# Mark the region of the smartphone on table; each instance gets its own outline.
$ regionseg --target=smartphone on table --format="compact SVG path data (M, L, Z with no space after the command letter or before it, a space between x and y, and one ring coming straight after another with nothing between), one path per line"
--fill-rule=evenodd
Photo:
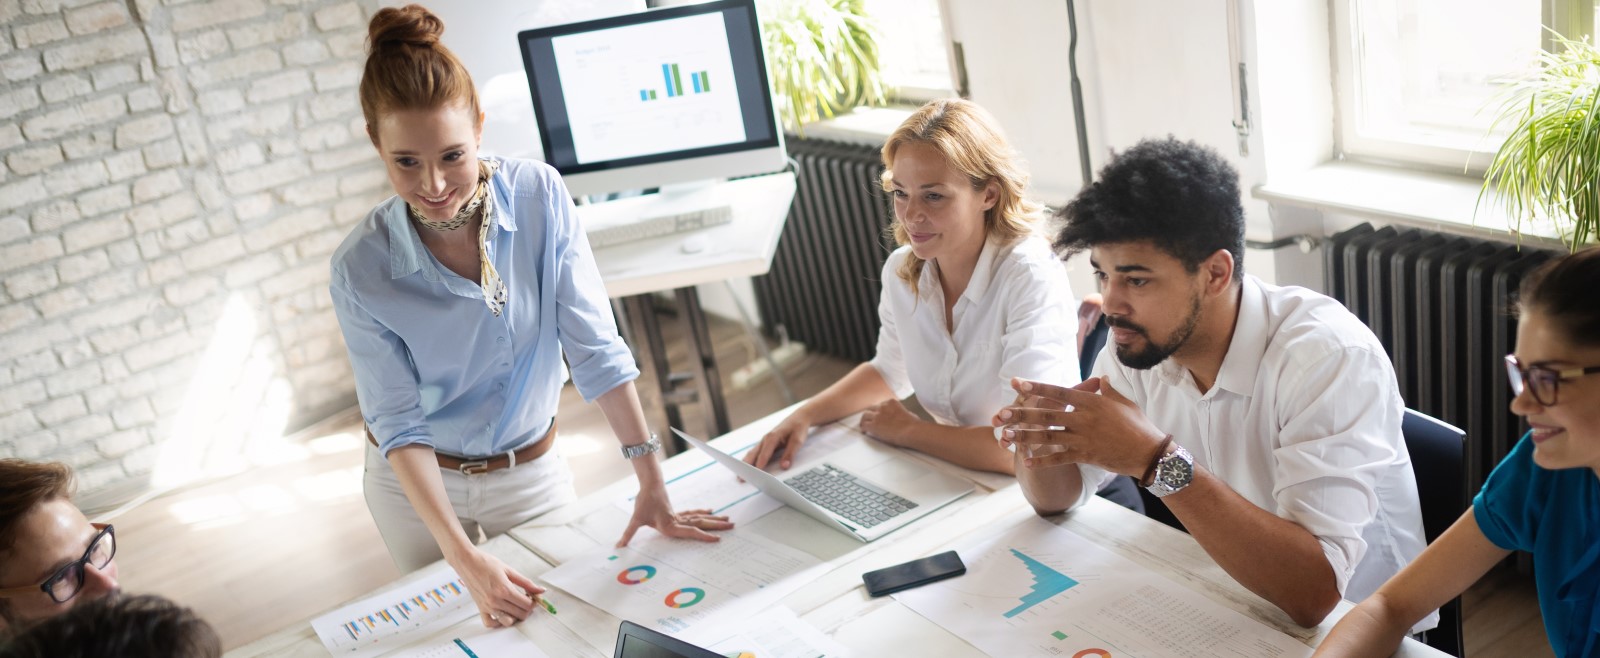
M958 554L953 550L896 565L868 572L862 575L869 595L877 597L924 585L964 574L967 569Z

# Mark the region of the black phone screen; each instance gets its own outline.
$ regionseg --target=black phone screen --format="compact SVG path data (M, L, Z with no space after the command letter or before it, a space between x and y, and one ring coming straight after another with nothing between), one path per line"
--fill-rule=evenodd
M964 574L967 570L956 551L946 552L873 571L863 574L863 580L870 595L875 597L885 595Z

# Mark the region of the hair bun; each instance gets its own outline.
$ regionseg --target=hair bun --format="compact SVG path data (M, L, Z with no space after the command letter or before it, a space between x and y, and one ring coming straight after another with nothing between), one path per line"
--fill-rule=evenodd
M369 52L374 52L384 48L404 45L427 48L437 45L444 30L444 25L441 19L422 5L410 4L400 8L388 7L379 10L373 17L369 24L368 44Z

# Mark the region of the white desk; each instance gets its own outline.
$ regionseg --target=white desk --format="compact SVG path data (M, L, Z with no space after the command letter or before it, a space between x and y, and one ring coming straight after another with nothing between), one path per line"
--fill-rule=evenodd
M793 172L780 173L722 182L705 188L681 193L654 194L579 207L579 216L586 227L612 225L645 216L663 216L701 208L725 206L732 208L732 222L688 232L595 249L594 255L609 296L621 300L622 315L638 320L639 328L623 323L624 336L637 350L642 342L650 354L670 427L683 427L678 405L697 398L692 392L677 392L648 293L675 289L696 366L692 373L699 390L698 399L707 404L707 436L721 435L731 429L707 325L695 286L768 273L797 186ZM687 254L682 248L690 239L706 246L703 250ZM676 440L663 428L660 433L676 446Z
M226 653L229 658L329 657L312 628L309 617L303 622ZM587 655L588 645L549 615L538 614L516 627L520 632L536 641L542 648L553 656L568 656ZM508 536L499 536L482 544L485 550L525 575L535 578L553 567ZM402 576L395 581L323 611L318 611L314 617L342 606L418 580L420 571Z
M585 227L630 221L639 217L668 215L706 207L726 206L732 208L732 222L690 232L597 248L594 255L609 297L620 298L763 274L768 271L796 189L795 175L791 171L721 182L707 188L676 194L655 194L580 206L577 213ZM691 235L706 240L706 250L686 254L681 248Z
M861 545L789 509L780 509L753 523L787 536L791 544L827 558L831 570L783 599L782 604L859 656L892 655L958 657L984 655L969 644L888 597L874 599L865 595L860 573L945 550L969 534L1015 523L1033 514L1014 484L992 492L980 486L977 492L875 542ZM1216 602L1314 646L1352 606L1342 601L1331 616L1315 629L1300 628L1277 608L1234 582L1190 536L1098 498L1071 514L1052 521L1191 588ZM534 520L485 545L493 553L535 579L555 565L598 548L589 535L619 536L627 518L614 502L637 488L632 479L621 481ZM611 657L619 619L559 590L550 594L561 612L558 616L536 615L520 629L553 656ZM326 655L307 621L228 654L236 657ZM787 408L716 440L720 448L741 445L758 437L788 414ZM1395 655L1405 658L1445 655L1408 639ZM703 463L709 459L698 452L677 456L668 467L675 470Z
M781 603L858 655L983 656L980 651L889 597L870 598L861 583L861 573L946 550L970 533L1008 525L1035 515L1015 484L993 491L984 488L910 525L870 544L859 544L792 510L780 509L755 523L779 520L788 526L789 543L828 560L833 570L785 598ZM1188 535L1097 497L1081 509L1050 520L1195 590L1214 601L1314 646L1353 605L1345 600L1319 627L1307 629L1296 625L1280 609L1240 586ZM552 565L597 548L587 534L619 535L627 519L612 503L637 488L632 481L622 481L513 530L511 534ZM594 655L611 656L618 618L578 600L563 606L563 620L579 635L590 639ZM748 444L787 416L787 408L718 438L713 444L725 449ZM1446 655L1408 638L1396 657L1442 656ZM687 453L672 460L697 464L710 460L700 453ZM568 609L581 610L581 614L567 615ZM581 523L589 533L574 529Z

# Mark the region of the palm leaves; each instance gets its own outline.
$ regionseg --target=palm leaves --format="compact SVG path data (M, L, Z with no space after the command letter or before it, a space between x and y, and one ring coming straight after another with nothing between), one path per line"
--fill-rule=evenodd
M770 74L785 127L803 134L803 125L861 105L883 105L886 101L887 91L880 72L878 46L880 39L878 27L868 16L861 0L773 0L762 4L763 30Z
M1511 121L1517 122L1488 168L1479 201L1486 195L1497 196L1515 224L1514 229L1521 234L1524 221L1547 219L1555 221L1569 249L1575 251L1595 238L1600 215L1600 110L1600 51L1585 41L1572 41L1556 35L1553 39L1559 47L1540 56L1541 73L1510 88L1495 125Z

